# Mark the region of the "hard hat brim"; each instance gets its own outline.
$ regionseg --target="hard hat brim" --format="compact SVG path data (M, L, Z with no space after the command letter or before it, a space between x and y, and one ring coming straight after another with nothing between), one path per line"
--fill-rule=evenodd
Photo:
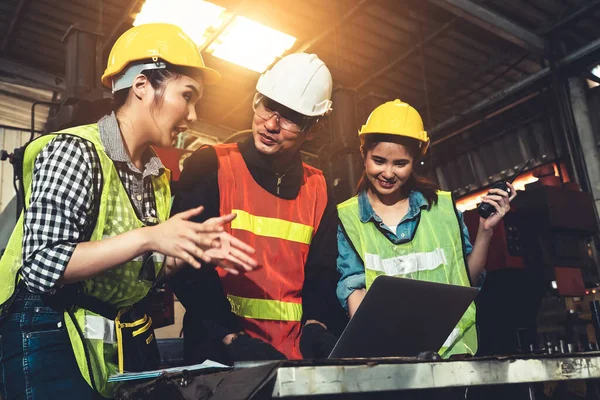
M204 80L204 85L206 86L210 86L218 84L221 80L222 79L222 75L217 71L211 68L205 67L200 67L202 68L197 68L202 71Z
M427 131L423 131L419 134L423 137L419 137L411 134L404 134L396 132L387 132L383 130L376 130L378 131L373 130L369 131L365 130L360 130L358 133L360 138L361 136L373 134L387 135L399 137L403 137L413 139L417 141L425 143L429 143L430 140L427 135Z
M426 139L409 135L400 134L396 132L374 131L359 131L359 140L361 141L361 145L364 144L365 137L371 135L379 135L393 137L398 137L416 141L420 143L421 155L424 155L427 151L429 147L430 143L430 139L427 135L427 131L423 131L426 137Z

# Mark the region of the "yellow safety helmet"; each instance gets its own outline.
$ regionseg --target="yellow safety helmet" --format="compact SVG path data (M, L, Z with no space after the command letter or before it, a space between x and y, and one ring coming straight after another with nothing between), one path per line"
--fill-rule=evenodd
M430 140L424 128L422 119L417 110L408 104L398 99L387 102L379 106L371 113L366 122L359 131L359 138L363 139L363 135L372 134L388 134L408 137L420 141L421 155L425 154L429 145Z
M104 74L101 79L103 85L114 90L132 86L123 84L116 89L114 85L115 78L127 72L127 66L137 61L151 60L158 66L153 67L150 63L141 68L136 69L137 74L146 69L156 69L166 67L159 60L178 66L195 70L202 73L205 85L210 85L218 83L222 77L219 72L205 66L203 59L196 45L189 36L185 34L181 28L175 25L162 23L151 23L132 27L120 36L112 47Z

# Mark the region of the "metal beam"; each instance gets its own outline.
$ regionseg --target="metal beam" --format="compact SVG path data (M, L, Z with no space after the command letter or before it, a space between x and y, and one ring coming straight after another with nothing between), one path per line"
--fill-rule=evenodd
M0 58L0 81L6 81L11 83L15 83L27 86L61 92L65 91L65 85L64 78L56 76L47 72L31 67L19 63L5 58ZM2 75L6 75L8 77L4 79Z
M440 91L435 94L436 100L431 102L430 107L434 108L441 105L444 105L453 100L457 97L456 92L465 88L477 81L482 76L499 66L503 65L509 61L513 60L516 56L523 57L523 54L507 53L501 53L495 55L484 64L477 65L475 68L463 71L451 81ZM424 101L415 108L418 110L423 109L426 105Z
M583 156L583 162L586 172L587 177L580 177L580 184L582 178L587 180L589 190L593 195L596 208L596 215L600 215L600 154L590 116L590 110L588 106L587 91L585 80L579 77L572 77L569 80L568 90L569 89L572 107L572 113L576 128L576 133L580 144L580 148Z
M592 15L596 8L600 7L600 1L597 0L582 6L575 11L568 15L562 18L560 18L558 22L541 32L544 36L545 35L555 32L557 30L566 28L575 23L579 21L580 18Z
M0 82L6 83L38 89L45 90L53 90L46 85L36 82L18 77L12 76L4 75L0 72Z
M25 12L29 6L32 0L20 0L16 8L15 14L11 20L8 28L4 35L4 37L0 46L0 54L4 54L8 48L14 34L18 26L22 19Z
M368 5L376 4L377 0L360 0L333 23L328 25L328 28L323 31L318 35L300 45L295 49L294 53L300 53L305 52L322 40L333 33L342 24L355 15ZM243 106L252 99L255 93L250 93L249 95L245 96L243 100L234 107L219 120L219 124L223 124ZM272 67L278 60L275 60L266 70Z
M360 0L343 15L333 24L329 25L329 28L324 31L319 35L306 42L294 52L299 53L306 52L310 48L320 41L334 32L341 24L349 19L364 8L364 7L370 3L373 4L377 1Z
M514 84L489 96L485 99L473 105L447 120L428 130L429 133L432 138L438 135L444 130L453 126L468 117L481 112L496 105L512 96L516 96L541 83L551 76L551 67L547 67L537 72ZM600 55L600 38L596 40L568 55L557 62L555 66L558 71L570 67L580 67L587 64ZM433 144L434 145L444 138L437 139Z
M8 90L2 89L0 89L0 96L5 96L27 102L31 102L32 103L40 100L40 98L36 98L28 95L12 92Z
M420 47L425 45L445 32L449 29L460 19L454 18L432 33L419 42L414 45L408 50L404 52L383 67L368 74L370 76L353 88L358 91L370 82L384 74L409 57L419 50ZM380 61L373 64L376 65L381 65ZM397 52L391 51L392 54Z
M30 127L22 127L14 126L10 125L0 124L0 129L3 129L21 131L30 132ZM42 133L45 131L39 130L35 130L35 133ZM0 117L0 118L4 118L2 117ZM0 226L4 226L2 225L0 225Z
M526 29L512 21L488 9L477 4L470 0L429 0L429 2L434 4L498 36L518 46L540 54L544 54L544 41L542 37Z

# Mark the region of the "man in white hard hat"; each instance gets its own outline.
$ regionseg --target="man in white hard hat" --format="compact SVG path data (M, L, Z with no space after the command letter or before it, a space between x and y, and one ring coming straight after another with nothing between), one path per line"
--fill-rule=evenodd
M200 362L207 358L226 362L265 359L326 357L335 340L330 331L339 332L346 322L344 313L336 300L335 289L339 276L335 268L337 255L336 233L337 215L334 204L328 202L326 182L321 171L301 162L300 147L311 138L311 128L332 109L332 77L326 65L314 54L296 53L283 58L259 78L253 103L252 137L240 144L219 145L200 149L187 160L179 182L179 192L174 201L173 214L201 205L206 209L197 221L232 212L238 215L227 231L257 249L256 257L262 268L244 275L233 275L217 267L205 266L199 270L188 268L171 286L186 309L184 320L184 353L188 362Z

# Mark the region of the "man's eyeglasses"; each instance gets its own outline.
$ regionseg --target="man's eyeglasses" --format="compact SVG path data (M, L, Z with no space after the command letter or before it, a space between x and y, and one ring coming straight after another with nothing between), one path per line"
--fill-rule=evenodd
M318 120L315 118L306 116L288 108L258 93L254 96L253 105L253 110L255 115L266 121L270 120L273 116L277 116L277 121L281 129L287 130L294 133L299 133L306 130Z

